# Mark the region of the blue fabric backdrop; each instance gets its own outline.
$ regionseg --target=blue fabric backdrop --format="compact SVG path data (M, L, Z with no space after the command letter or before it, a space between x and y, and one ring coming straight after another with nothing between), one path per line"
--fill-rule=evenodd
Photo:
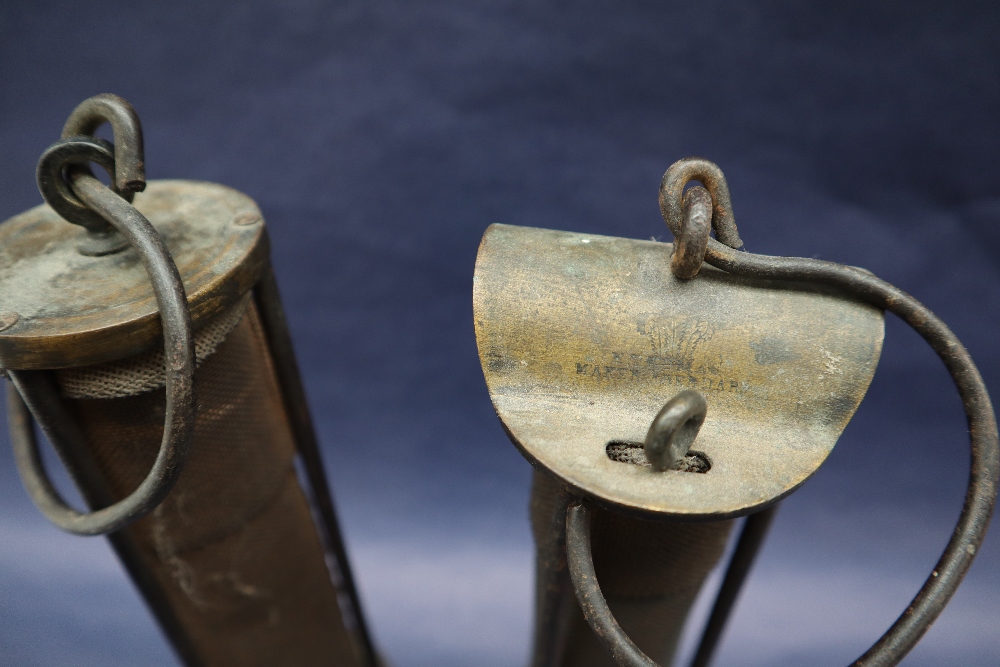
M471 317L471 278L478 241L487 224L499 222L644 238L668 236L655 203L659 178L670 162L693 153L717 161L727 173L743 238L751 251L817 257L864 266L909 291L937 311L964 340L994 390L1000 381L996 330L1000 312L1000 13L992 2L895 3L519 1L336 2L259 0L228 4L190 1L168 3L3 2L0 15L0 220L40 202L33 179L35 161L78 101L98 92L116 92L134 103L144 122L149 177L211 179L245 191L261 204L271 229L274 258L356 571L378 640L396 667L524 664L531 620L532 550L526 515L530 468L507 441L490 407L476 354ZM825 467L785 503L718 656L718 665L839 665L861 653L895 618L933 566L960 508L967 467L965 422L943 367L913 332L890 319L883 358L869 396ZM0 663L14 665L173 665L175 660L102 540L66 536L46 524L21 491L6 441L0 444ZM994 665L1000 652L1000 538L993 534L948 610L905 665Z

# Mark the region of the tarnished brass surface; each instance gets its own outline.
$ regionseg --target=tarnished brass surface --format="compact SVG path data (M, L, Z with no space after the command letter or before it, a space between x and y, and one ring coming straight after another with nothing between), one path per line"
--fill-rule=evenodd
M101 257L84 256L76 248L87 231L62 219L45 204L0 223L0 325L14 321L0 332L0 366L7 368L46 369L87 365L129 356L160 343L162 337L156 302L147 275L133 249ZM149 182L146 191L135 196L134 204L163 237L183 280L195 328L235 303L256 281L267 258L268 245L261 213L251 198L224 186L202 182L167 180Z
M482 238L474 279L474 317L480 357L493 404L513 442L531 462L601 504L646 518L715 519L744 515L777 501L805 481L827 457L867 390L879 358L884 332L883 311L819 286L736 277L705 265L694 280L682 281L670 274L670 244L493 224ZM653 418L666 401L687 387L700 390L707 398L709 413L691 450L705 454L712 466L707 473L668 471L610 460L605 449L610 442L641 443Z

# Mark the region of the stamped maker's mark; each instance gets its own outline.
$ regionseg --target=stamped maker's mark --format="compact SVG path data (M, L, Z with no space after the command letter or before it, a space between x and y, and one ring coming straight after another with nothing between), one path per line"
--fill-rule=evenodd
M647 339L651 351L647 354L612 351L599 360L592 359L576 363L576 375L588 376L600 381L655 379L678 388L692 388L708 391L742 392L750 388L747 381L724 376L721 367L721 356L716 363L698 356L697 351L714 336L715 328L710 322L691 319L683 320L647 316L640 319L637 325L637 332Z

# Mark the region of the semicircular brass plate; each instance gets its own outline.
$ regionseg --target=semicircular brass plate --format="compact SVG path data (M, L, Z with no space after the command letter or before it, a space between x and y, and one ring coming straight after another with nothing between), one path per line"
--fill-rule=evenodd
M50 369L85 365L127 357L162 342L158 311L148 277L133 248L102 257L85 256L76 250L86 230L63 220L48 205L40 205L0 224L0 317L15 323L0 332L0 367L18 369ZM254 201L238 191L212 183L176 180L150 181L145 191L136 195L134 203L163 237L184 283L195 328L234 303L253 286L267 260L268 245L262 217Z
M880 355L884 332L883 311L818 286L737 278L706 265L695 279L681 282L670 273L670 244L493 224L484 235L477 258L473 296L476 336L483 369L494 407L512 441L532 463L604 505L648 518L713 519L745 515L771 504L802 484L825 460L868 389ZM708 400L708 416L691 450L704 453L712 465L707 473L665 471L609 459L605 449L610 442L642 443L651 421L666 401L685 388L699 389Z

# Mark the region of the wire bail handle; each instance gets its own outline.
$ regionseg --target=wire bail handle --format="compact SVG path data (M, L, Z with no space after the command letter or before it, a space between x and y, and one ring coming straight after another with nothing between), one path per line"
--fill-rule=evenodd
M45 201L64 219L87 229L87 237L78 247L82 254L96 256L115 253L128 247L129 243L108 220L82 201L71 186L77 174L93 176L89 163L94 162L101 166L111 178L111 190L128 202L132 202L135 193L145 190L144 151L140 120L131 105L121 97L110 94L100 94L86 100L76 107L65 123L60 140L46 149L39 160L36 172L37 185ZM111 123L113 132L114 144L94 136L94 132L105 122Z
M123 99L113 95L99 95L86 100L73 111L63 131L64 139L49 147L41 156L36 174L40 191L48 204L67 221L87 227L89 237L80 247L84 254L105 255L130 245L136 250L150 280L163 326L166 387L165 423L160 448L148 475L130 495L107 507L82 514L71 507L59 495L44 470L25 405L57 450L61 443L80 445L83 437L59 404L59 398L41 376L44 371L7 370L22 400L10 400L14 411L11 427L16 464L27 491L38 508L53 523L66 531L83 535L105 534L126 527L154 509L166 496L178 478L189 453L196 418L194 386L195 357L190 312L180 275L161 237L145 217L129 203L134 192L145 189L141 128L133 108ZM97 138L78 134L91 132L107 119L113 125L117 147ZM103 166L115 181L110 189L93 176L88 164L92 160ZM119 236L124 245L117 247Z
M943 554L908 607L878 641L852 665L856 667L887 667L899 663L938 617L962 581L985 536L995 504L1000 473L1000 443L994 411L986 387L972 359L957 337L933 312L901 290L862 269L821 260L761 255L738 251L743 245L736 228L728 187L719 166L700 158L685 158L673 164L662 178L659 196L661 214L676 238L670 269L678 279L694 279L704 261L731 274L776 280L820 283L833 286L865 302L897 315L929 343L947 367L962 399L970 430L971 470L963 509ZM627 667L657 667L656 663L643 653L623 632L611 612L596 580L590 542L589 515L583 500L568 504L564 529L568 565L575 594L589 625L619 666ZM721 630L721 624L707 630L693 665L707 665ZM668 402L650 429L651 434L671 406ZM691 180L699 180L705 185L684 190ZM760 512L765 529L771 517ZM656 453L647 436L646 451ZM666 430L674 434L685 422ZM716 238L708 236L714 227Z

